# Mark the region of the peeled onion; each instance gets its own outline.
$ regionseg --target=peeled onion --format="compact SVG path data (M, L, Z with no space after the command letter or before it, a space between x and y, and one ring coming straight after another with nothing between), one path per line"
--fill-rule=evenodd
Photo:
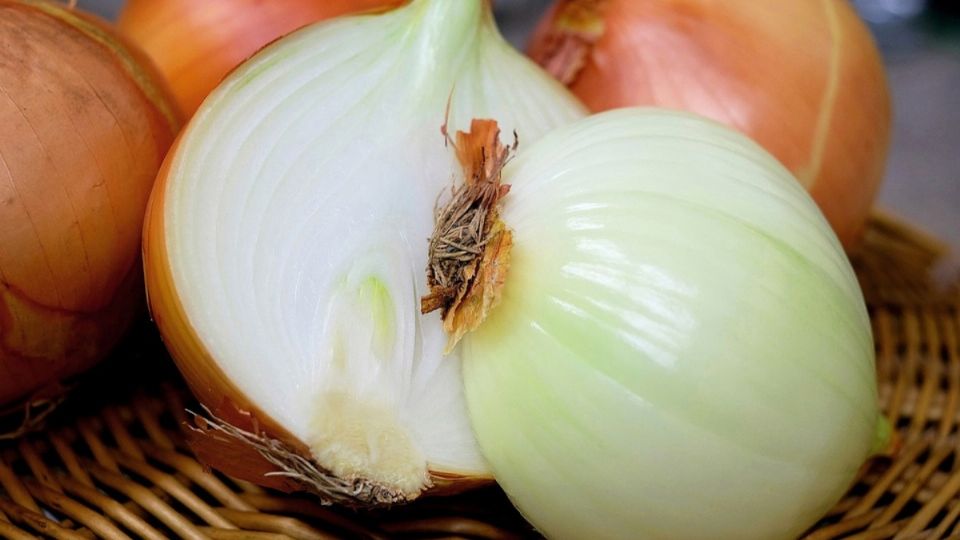
M336 19L301 30L269 46L231 74L203 104L169 156L152 196L144 233L146 278L151 310L166 343L195 394L210 412L200 421L191 444L202 461L229 474L278 489L312 491L328 501L370 505L410 500L425 492L457 490L491 478L468 423L457 354L443 357L446 340L438 314L420 315L420 297L426 293L424 268L436 197L458 177L454 149L446 146L439 127L466 128L475 117L494 117L526 143L583 115L582 108L565 88L508 45L497 32L486 0L418 0L389 13Z
M461 356L469 411L480 446L497 479L521 512L549 538L790 539L814 524L847 490L865 459L883 445L890 429L879 410L870 323L856 278L837 239L807 193L777 161L742 134L687 113L626 109L604 113L558 129L531 145L504 169L502 182L511 186L500 216L514 240L500 302L477 330L464 336Z
M593 112L634 105L653 105L692 111L722 122L752 137L782 162L812 194L846 247L851 248L859 237L883 175L890 134L890 100L882 63L868 30L846 0L784 0L771 3L753 0L559 0L539 27L529 49L532 57L565 83Z
M0 1L0 255L0 404L25 397L85 369L105 356L142 308L143 296L139 254L142 217L155 175L178 127L177 117L158 78L142 55L119 40L104 23L51 2Z
M345 14L388 8L400 4L401 0L129 0L121 11L118 21L119 29L148 53L169 81L180 106L186 113L192 114L204 98L223 78L227 73L266 44L290 32L313 22Z

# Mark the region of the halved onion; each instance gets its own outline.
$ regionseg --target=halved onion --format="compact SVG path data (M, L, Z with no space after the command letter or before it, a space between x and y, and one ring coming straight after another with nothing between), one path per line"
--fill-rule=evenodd
M159 77L142 54L120 40L105 23L52 2L0 1L0 212L0 404L29 397L50 397L58 382L93 365L108 353L142 309L143 297L139 255L142 218L156 173L178 127L178 119Z
M420 299L426 291L424 268L436 197L457 178L453 149L446 147L439 129L446 121L451 130L467 126L474 117L494 117L527 142L584 114L566 90L502 40L484 0L418 0L391 13L333 20L295 33L264 50L232 74L203 104L169 158L151 200L145 231L145 265L151 310L169 348L195 393L211 412L210 422L202 422L193 445L203 461L235 476L281 489L313 491L328 500L365 504L411 500L425 491L459 489L490 478L468 423L457 356L443 357L445 338L438 315L420 316Z

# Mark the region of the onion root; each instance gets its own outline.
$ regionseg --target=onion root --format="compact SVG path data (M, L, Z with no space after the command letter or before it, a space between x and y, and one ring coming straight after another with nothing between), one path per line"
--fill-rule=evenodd
M510 186L501 183L503 169L518 145L516 134L512 145L508 147L499 141L500 130L496 121L474 119L469 133L458 132L456 142L451 141L445 126L441 129L449 144L453 145L464 172L464 183L453 191L450 201L436 212L434 231L429 242L427 276L430 293L421 299L422 314L441 309L445 332L450 336L445 352L449 353L466 333L478 327L499 301L509 262L512 234L499 218L501 201L509 192Z

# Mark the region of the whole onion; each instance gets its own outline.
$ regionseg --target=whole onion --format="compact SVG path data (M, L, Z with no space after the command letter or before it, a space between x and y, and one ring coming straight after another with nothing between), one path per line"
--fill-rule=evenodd
M503 182L512 185L500 215L514 237L500 302L476 331L463 338L463 375L472 426L497 480L525 516L550 538L592 539L647 538L762 540L795 538L828 511L847 490L865 459L888 441L889 426L879 410L870 323L856 278L840 244L809 196L771 156L743 135L697 116L674 111L623 109L599 114L554 131L528 147L503 169Z
M404 0L131 0L125 4L118 21L120 30L146 51L168 79L180 106L187 113L192 114L206 96L230 70L268 43L302 26L339 15L382 9L399 4Z
M725 123L752 137L782 162L811 193L847 249L856 244L882 179L890 134L890 100L881 59L869 33L846 0L779 0L775 2L748 0L559 0L541 23L528 49L531 56L568 86L593 112L634 105L651 105L688 110Z
M156 173L178 127L177 115L144 56L118 39L104 23L54 3L0 0L0 255L0 404L23 398L88 367L105 356L142 307L142 280L139 262L140 230L146 203Z

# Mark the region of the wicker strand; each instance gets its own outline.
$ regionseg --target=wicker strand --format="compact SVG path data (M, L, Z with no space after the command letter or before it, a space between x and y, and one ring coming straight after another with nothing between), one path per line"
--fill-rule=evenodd
M62 477L61 481L65 488L67 493L99 509L103 515L112 519L119 525L134 533L138 537L150 540L163 540L165 536L125 506L114 499L98 491L71 478Z

